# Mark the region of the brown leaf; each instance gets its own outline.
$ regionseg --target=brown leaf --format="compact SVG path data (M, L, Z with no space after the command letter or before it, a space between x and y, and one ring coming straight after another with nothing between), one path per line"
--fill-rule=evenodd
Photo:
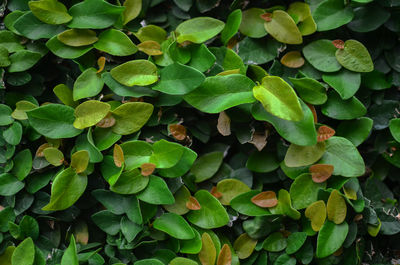
M310 167L309 170L312 175L312 180L316 183L321 183L325 181L330 178L334 170L334 166L329 164L315 164Z
M139 50L147 54L147 55L154 56L161 55L164 53L161 51L161 47L159 43L155 41L149 40L147 40L137 45L138 50Z
M45 144L40 145L37 150L35 156L38 157L44 157L44 155L43 150L49 147L51 147L53 146L48 143L43 143Z
M316 110L314 106L310 104L307 103L307 105L311 111L313 115L314 121L314 123L317 123L318 122L318 118Z
M320 142L324 141L335 135L335 130L327 126L323 125L318 128L317 139L317 141Z
M235 47L238 42L238 38L235 36L229 40L227 44L227 48L229 49L233 49L233 47Z
M252 138L249 142L250 143L254 145L257 149L258 151L262 151L262 149L266 146L267 142L268 134L268 130L267 130L262 133L256 132L253 133Z
M333 41L332 40L332 44L337 48L340 49L344 49L344 44L345 44L343 40L338 39Z
M211 237L206 231L202 235L202 247L200 253L199 251L198 257L202 265L213 265L215 264L216 256L216 249Z
M265 14L261 14L260 17L261 18L267 22L273 21L272 20L272 13L263 13Z
M97 61L98 66L99 68L97 72L98 73L102 72L104 70L106 59L103 55L102 57L99 57Z
M230 123L231 121L228 115L223 111L219 113L218 124L217 123L217 128L220 134L224 136L229 136L231 133Z
M187 135L186 129L183 125L177 124L170 124L169 126L169 130L171 134L176 140L181 141L185 139Z
M230 247L226 244L224 244L218 256L217 263L217 265L231 265L232 259L232 255Z
M336 256L340 256L343 252L343 247L341 247L336 251L331 255L338 257Z
M190 210L199 210L201 209L201 205L200 204L196 198L192 196L190 196L188 201L186 203L186 207Z
M210 193L216 198L218 199L222 197L222 194L219 192L218 191L216 187L217 186L213 186Z
M304 65L305 61L300 52L298 51L288 51L281 59L281 63L285 66L291 68L299 68Z
M145 163L140 166L141 170L141 174L144 176L148 176L151 175L154 171L156 167L156 165L152 163Z
M108 113L101 121L96 124L97 127L103 128L107 128L112 127L115 123L116 122L114 117L110 114L112 113Z
M252 197L251 201L256 205L263 208L267 208L276 206L278 202L276 195L277 194L273 191L266 191L258 194L253 197Z
M117 144L114 145L113 156L114 162L117 167L122 167L122 166L124 162L124 156L122 148Z

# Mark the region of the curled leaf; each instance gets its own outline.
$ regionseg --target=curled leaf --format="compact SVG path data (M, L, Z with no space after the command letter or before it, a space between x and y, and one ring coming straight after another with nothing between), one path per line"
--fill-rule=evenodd
M81 150L76 152L71 156L71 167L75 169L76 173L79 173L77 174L84 172L88 166L89 162L89 152L85 150Z
M228 244L224 244L221 249L220 253L219 253L217 261L217 265L231 265L232 259L232 255L230 247L229 248Z
M98 58L97 63L99 68L97 72L98 73L102 72L104 70L106 59L104 56L102 56Z
M221 193L218 191L216 186L213 186L210 192L216 199L217 197L217 199L222 197L222 193Z
M312 180L316 183L321 183L329 179L332 174L334 170L334 166L329 164L315 164L310 167L309 170L312 175Z
M122 167L122 166L124 162L124 154L122 149L120 145L116 144L114 146L113 152L113 156L114 162L117 167Z
M253 197L252 197L251 201L256 205L263 208L268 208L276 206L278 203L277 196L276 198L276 193L273 191L266 191L258 194Z
M201 209L201 205L200 204L196 198L192 196L190 196L188 201L186 203L186 207L190 210L199 210Z
M317 141L320 142L324 141L335 135L335 130L327 126L323 125L318 128L318 130Z

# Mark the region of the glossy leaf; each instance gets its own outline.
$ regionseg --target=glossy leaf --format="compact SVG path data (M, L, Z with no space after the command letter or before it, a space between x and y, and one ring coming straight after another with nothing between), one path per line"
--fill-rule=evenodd
M319 231L325 222L327 213L326 212L326 206L324 201L320 200L313 203L307 207L305 211L305 215L311 222L311 226L314 231Z
M111 128L113 128L113 132L119 134L124 135L133 133L141 129L146 123L150 117L153 111L153 105L148 103L140 102L130 102L123 104L118 107L112 111L112 114L115 119L115 125Z
M109 104L102 102L94 100L88 100L76 107L74 112L75 120L73 124L75 128L79 129L83 129L95 125L103 119L108 113L111 108Z
M65 265L70 264L76 265L79 264L77 251L76 246L76 244L74 236L71 236L70 244L64 253L61 260L61 265Z
M300 44L303 42L302 35L295 22L289 14L284 11L280 10L275 10L270 17L270 21L267 20L264 24L265 30L274 38L278 41L283 43L292 44Z
M98 39L96 36L96 32L92 31L93 30L81 29L69 29L57 35L58 40L67 45L70 46L76 47L89 45L95 43Z
M335 72L341 69L341 66L337 60L335 54L337 50L330 40L325 39L321 39L310 43L303 48L303 53L306 60L314 67L318 70L325 72Z
M100 93L104 85L104 83L100 75L97 74L97 70L94 68L89 68L83 72L76 80L74 84L73 91L73 99L76 101L80 99L96 96L99 92Z
M292 167L297 167L310 165L314 163L320 159L324 154L326 149L325 144L324 142L320 142L315 145L311 146L299 146L292 144L290 145L285 157L284 161L287 166Z
M132 87L136 85L143 86L149 85L155 83L158 79L157 72L157 68L154 64L149 61L145 60L134 60L122 64L112 69L110 73L112 77L120 83L124 85Z
M361 43L355 40L346 40L345 44L343 49L338 49L336 52L336 57L339 63L344 67L349 70L356 72L370 72L374 70L374 66L370 55L368 51L365 46Z
M339 225L332 223L334 222L327 221L322 227L318 234L316 254L317 258L323 258L328 256L332 254L340 248L346 238L349 228L348 224L345 222Z
M253 252L256 246L257 242L258 241L251 238L250 238L248 234L244 233L243 233L236 239L233 245L233 247L239 259L245 259L249 257Z
M192 229L188 223L186 222L184 218L179 215L172 213L165 213L154 221L153 225L155 229L162 231L170 235L175 238L180 239L186 240L194 238L195 235Z
M222 205L229 205L231 200L237 196L246 192L250 191L250 189L246 184L239 180L235 179L225 179L217 183L217 188L218 192L220 192L222 196L219 199Z
M347 207L345 201L342 196L339 192L338 190L333 190L330 195L327 204L327 213L328 219L336 224L341 224L345 219L347 211Z
M318 31L325 31L337 28L343 25L349 23L353 19L354 15L352 8L349 6L345 6L344 2L340 0L327 0L320 3L313 13L313 16L317 25Z
M290 194L294 208L298 209L302 209L306 208L313 203L318 200L318 194L320 189L324 190L326 187L326 183L315 183L312 178L311 174L305 174L298 176L292 184L290 188Z
M207 232L206 232L202 234L202 248L199 254L198 255L200 261L202 265L213 265L215 262L217 253L213 242L210 236Z
M131 55L137 52L138 48L136 46L132 41L126 34L121 31L114 29L110 29L105 31L104 31L99 35L98 40L93 46L97 49L104 52L117 56L126 56Z
M172 204L176 201L175 200L172 194L169 190L167 185L164 180L159 177L153 175L148 178L150 178L149 182L147 186L143 191L136 195L138 199L151 204Z
M221 21L210 17L197 17L183 22L177 26L176 31L178 35L177 38L178 43L181 43L185 41L189 41L195 43L202 43L212 38L218 34L223 30L225 24Z
M67 23L73 18L67 11L65 5L60 2L56 0L40 0L38 1L29 1L29 7L33 14L40 20L48 24L54 24L54 25Z
M28 237L17 246L13 252L11 259L13 265L15 264L22 265L32 265L34 261L35 251L35 246L33 242L32 238Z

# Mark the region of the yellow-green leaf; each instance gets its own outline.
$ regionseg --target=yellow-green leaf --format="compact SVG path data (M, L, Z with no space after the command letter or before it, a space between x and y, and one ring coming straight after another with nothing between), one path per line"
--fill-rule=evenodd
M235 197L243 193L250 191L250 189L246 184L239 180L235 179L225 179L219 182L218 181L217 188L218 192L220 192L222 196L219 199L222 205L229 205L231 200Z
M56 0L40 0L38 1L29 1L28 5L33 14L40 20L48 24L55 24L53 25L63 24L69 22L73 17L68 14L66 6L60 2Z
M319 231L324 223L326 219L326 206L324 201L320 200L313 203L307 207L305 211L305 215L311 222L311 226L314 231Z
M139 15L142 8L142 0L125 0L124 4L122 5L126 8L125 9L123 13L123 22L124 26L126 24L137 17Z
M45 159L51 164L55 166L59 166L63 163L64 159L64 155L63 154L59 149L53 147L49 147L45 149L44 148L43 152Z
M69 46L77 47L89 45L95 43L98 39L95 31L87 29L69 29L57 35L58 40L63 43Z
M132 87L136 85L140 86L144 86L152 84L158 81L158 77L157 72L157 68L151 61L145 60L139 59L141 60L133 60L119 65L111 70L111 75L115 80L124 85Z
M202 265L213 265L215 264L216 256L216 249L212 239L211 239L210 235L206 232L202 234L202 248L199 254L198 255L200 261Z
M250 238L247 233L242 233L235 241L233 247L239 259L245 259L249 257L253 252L257 243L257 240Z
M264 24L265 30L273 37L280 42L288 44L300 44L303 42L302 35L294 20L289 14L284 11L280 10L275 10L270 17L270 21L266 21Z
M344 199L338 190L334 189L331 193L328 199L327 206L327 211L328 219L336 224L341 224L345 219L347 211L347 208L346 203Z
M88 151L84 150L82 150L75 152L71 157L71 167L75 169L76 173L81 173L85 171L89 163L89 155Z
M111 106L107 103L102 102L95 100L90 100L84 102L78 106L76 108L74 112L75 120L73 126L78 129L82 129L96 125L99 122L107 115L111 108Z

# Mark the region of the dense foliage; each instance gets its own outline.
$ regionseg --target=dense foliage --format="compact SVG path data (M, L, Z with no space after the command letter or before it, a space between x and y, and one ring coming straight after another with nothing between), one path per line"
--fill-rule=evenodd
M132 264L136 265L337 264L398 264L400 260L400 217L398 208L400 155L399 87L400 83L400 3L396 0L258 0L254 1L196 0L0 0L1 25L0 38L0 265L73 265Z

